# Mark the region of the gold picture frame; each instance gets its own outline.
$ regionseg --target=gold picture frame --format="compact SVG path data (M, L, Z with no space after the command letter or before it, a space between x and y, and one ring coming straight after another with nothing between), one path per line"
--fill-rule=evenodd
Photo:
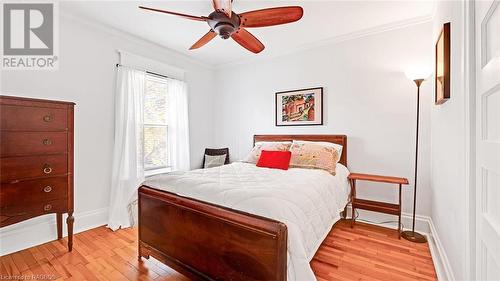
M451 45L450 38L450 23L445 23L436 43L435 48L435 104L442 104L447 101L450 97L450 49Z

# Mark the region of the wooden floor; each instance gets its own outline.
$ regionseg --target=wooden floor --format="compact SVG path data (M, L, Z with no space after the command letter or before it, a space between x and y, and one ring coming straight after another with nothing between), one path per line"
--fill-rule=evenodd
M3 280L9 275L11 280L19 280L24 277L24 280L177 280L189 280L152 258L141 262L137 260L136 245L137 229L127 229L114 232L102 227L76 234L73 253L66 252L65 240L51 242L8 255L0 257L0 273ZM376 226L358 223L351 229L348 222L340 221L334 227L318 251L311 264L318 280L436 280L435 271L427 244L415 244L402 239L398 240L396 231Z
M350 228L350 221L339 221L334 227L317 252L311 263L318 280L437 280L435 271L429 248L428 243L419 244L410 242L403 239L398 239L397 230L356 222L354 228Z

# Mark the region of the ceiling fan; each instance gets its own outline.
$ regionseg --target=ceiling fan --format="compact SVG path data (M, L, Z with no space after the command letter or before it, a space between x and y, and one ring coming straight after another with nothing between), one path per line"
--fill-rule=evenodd
M141 6L139 8L146 10L174 15L191 20L207 22L211 29L194 44L190 48L190 50L200 48L209 42L217 35L224 39L232 38L243 47L254 53L259 53L266 47L254 36L245 29L247 28L266 27L294 22L300 20L303 14L303 9L299 6L276 7L246 12L239 14L232 11L232 0L212 0L213 6L215 11L206 17L202 16L195 16L152 8Z

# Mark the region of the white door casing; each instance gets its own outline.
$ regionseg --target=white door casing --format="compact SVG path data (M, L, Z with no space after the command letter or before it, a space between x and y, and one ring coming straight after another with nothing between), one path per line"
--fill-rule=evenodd
M476 51L475 59L476 68L476 181L476 280L500 280L500 0L493 1L475 1L475 29Z

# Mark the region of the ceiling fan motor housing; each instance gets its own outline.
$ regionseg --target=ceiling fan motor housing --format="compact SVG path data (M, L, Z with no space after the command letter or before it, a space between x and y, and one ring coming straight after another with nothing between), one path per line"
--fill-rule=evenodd
M230 19L224 12L215 11L209 15L208 19L208 23L212 30L216 32L220 37L224 39L228 39L231 35L239 29L241 21L239 15L233 12Z

